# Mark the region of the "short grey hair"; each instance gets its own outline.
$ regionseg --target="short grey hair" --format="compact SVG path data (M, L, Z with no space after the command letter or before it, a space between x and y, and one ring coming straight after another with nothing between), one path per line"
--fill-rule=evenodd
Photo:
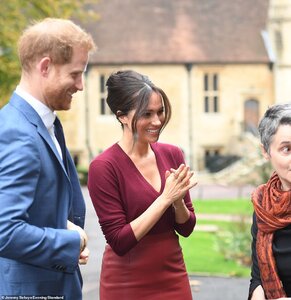
M272 141L273 136L275 135L280 125L291 125L291 103L286 103L288 104L277 104L272 106L268 108L264 115L259 124L258 130L260 135L261 142L263 146L265 151L270 154L270 145Z

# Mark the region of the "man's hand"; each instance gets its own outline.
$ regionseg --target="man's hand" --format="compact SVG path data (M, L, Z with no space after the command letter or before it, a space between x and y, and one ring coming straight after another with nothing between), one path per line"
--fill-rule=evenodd
M87 264L89 257L89 250L86 246L85 249L80 253L79 262L80 265L84 265Z
M86 233L85 232L81 227L76 225L70 221L68 219L67 224L68 231L69 230L73 230L77 231L80 235L80 260L86 259L86 263L87 262L89 254L89 251L87 247L88 238ZM87 260L86 258L87 256Z

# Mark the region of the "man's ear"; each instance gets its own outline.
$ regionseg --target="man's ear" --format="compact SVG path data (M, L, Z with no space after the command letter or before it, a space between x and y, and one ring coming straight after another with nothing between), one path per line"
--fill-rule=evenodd
M264 144L260 144L260 146L261 152L265 159L268 160L270 159L270 155L269 154L265 149L263 145Z
M50 58L48 57L44 57L39 61L38 66L38 68L40 72L43 75L41 76L47 77L48 74L51 67L51 65L52 63Z

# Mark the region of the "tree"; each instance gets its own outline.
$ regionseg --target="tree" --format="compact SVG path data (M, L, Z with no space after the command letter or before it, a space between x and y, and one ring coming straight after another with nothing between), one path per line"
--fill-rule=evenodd
M81 20L85 18L97 18L97 15L94 11L90 10L90 4L97 1L87 0L60 0L41 0L43 1L35 0L9 0L2 3L0 13L0 107L6 103L10 94L19 80L20 76L20 66L17 53L17 42L20 35L23 30L31 21L41 19L45 17L77 18Z

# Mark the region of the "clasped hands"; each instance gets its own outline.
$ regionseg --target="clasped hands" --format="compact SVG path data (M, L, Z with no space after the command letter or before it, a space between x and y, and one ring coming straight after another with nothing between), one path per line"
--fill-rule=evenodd
M164 191L166 197L170 198L172 203L175 207L182 205L183 205L183 199L187 191L189 190L196 185L197 185L197 181L193 178L194 172L190 170L189 166L184 165L186 164L182 164L177 168L179 169L173 169L171 168L168 172L167 170L165 175L166 179L166 183Z
M77 231L80 235L81 241L80 247L80 251L79 264L83 265L86 264L87 264L89 257L89 250L87 247L88 238L86 233L85 232L81 227L76 225L70 221L68 219L67 224L67 229L69 230L73 230Z

